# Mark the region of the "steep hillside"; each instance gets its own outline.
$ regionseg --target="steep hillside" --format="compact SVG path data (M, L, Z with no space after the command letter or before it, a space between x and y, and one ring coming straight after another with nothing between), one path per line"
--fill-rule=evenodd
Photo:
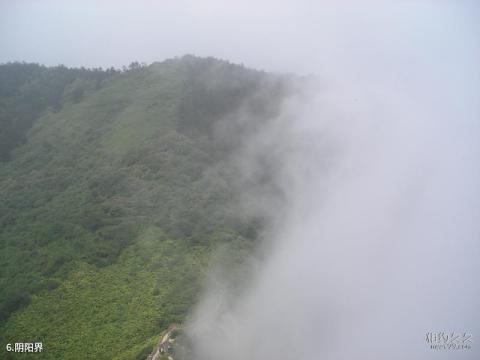
M0 337L2 348L9 342L43 342L44 350L37 358L54 359L131 359L149 352L158 334L172 323L181 322L196 299L210 254L220 244L229 244L238 262L254 243L261 220L235 211L235 171L229 162L242 136L255 130L256 125L277 114L282 101L289 91L287 79L209 58L203 59L187 56L144 67L136 66L122 73L111 72L96 86L85 85L80 75L64 88L56 108L44 106L23 130L27 136L8 148L9 157L0 166ZM4 105L7 98L18 101L14 92L2 97ZM87 90L76 96L75 85ZM11 118L1 123L16 124ZM19 354L9 354L13 358L20 358Z

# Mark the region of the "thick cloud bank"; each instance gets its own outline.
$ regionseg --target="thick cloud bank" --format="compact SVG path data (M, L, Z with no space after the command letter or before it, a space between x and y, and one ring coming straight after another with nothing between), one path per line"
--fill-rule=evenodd
M267 152L277 165L275 184L284 198L281 206L269 197L256 194L248 199L257 201L272 225L266 235L266 256L256 263L251 281L235 294L226 291L228 281L217 267L195 312L188 331L193 347L194 358L199 360L334 359L474 359L480 358L480 348L475 340L480 334L480 324L478 320L480 257L480 111L478 97L478 70L472 67L454 68L455 61L431 66L427 64L401 64L388 76L375 66L352 66L352 73L330 73L305 91L309 96L292 97L284 103L283 113L246 141L236 161L240 173L247 177L260 165L257 160ZM473 342L469 350L432 350L426 340L426 333L442 331L473 334ZM468 64L467 52L457 54L458 63Z

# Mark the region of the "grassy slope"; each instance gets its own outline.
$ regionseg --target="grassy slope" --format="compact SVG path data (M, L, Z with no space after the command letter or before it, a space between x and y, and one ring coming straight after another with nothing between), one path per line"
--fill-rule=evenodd
M0 166L0 302L5 320L0 330L2 352L6 342L24 342L43 341L45 350L38 358L92 359L133 358L154 343L156 335L171 323L182 321L195 299L209 255L218 242L226 242L240 248L250 247L251 225L234 218L228 205L231 200L230 174L222 156L211 144L211 122L239 106L265 75L211 60L187 58L155 65L112 77L103 86L77 103L65 103L61 112L44 115L30 131L26 143L14 151L13 160ZM220 105L214 103L219 96L223 95Z

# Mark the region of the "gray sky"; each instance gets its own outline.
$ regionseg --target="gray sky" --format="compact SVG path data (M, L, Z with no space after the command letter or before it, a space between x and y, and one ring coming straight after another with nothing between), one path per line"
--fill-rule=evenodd
M164 1L143 0L131 1L116 1L0 0L0 62L16 60L54 65L61 63L72 66L122 66L134 60L150 62L188 53L205 56L215 56L266 70L306 73L313 72L320 73L330 69L349 69L352 60L359 64L367 63L388 71L394 71L406 62L443 64L458 54L478 63L480 50L476 44L479 32L478 21L480 10L477 2L464 0L448 1L441 0L323 1L296 0L236 1L209 0L201 1L186 0Z

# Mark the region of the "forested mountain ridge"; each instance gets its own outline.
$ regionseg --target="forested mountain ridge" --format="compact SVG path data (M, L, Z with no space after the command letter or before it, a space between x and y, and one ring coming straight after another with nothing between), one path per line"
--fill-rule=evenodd
M44 99L38 104L34 93L32 97L33 109L19 121L25 89L37 83L43 95L54 83L21 73L28 65L0 65L2 78L17 79L2 84L0 105L3 140L15 133L16 140L2 146L3 160L0 164L0 339L4 349L5 343L43 341L45 351L37 357L49 359L81 359L142 358L152 347L158 334L172 323L182 322L195 301L212 251L220 244L228 244L238 261L248 252L256 238L261 221L248 214L238 214L232 206L235 201L234 181L235 173L228 162L243 134L254 131L257 123L277 115L282 102L290 91L288 78L252 70L215 59L187 56L145 66L133 66L127 71L80 71L57 83L52 100ZM48 72L50 68L38 67L39 73ZM242 113L242 122L235 121L236 114ZM18 75L9 73L14 68Z

